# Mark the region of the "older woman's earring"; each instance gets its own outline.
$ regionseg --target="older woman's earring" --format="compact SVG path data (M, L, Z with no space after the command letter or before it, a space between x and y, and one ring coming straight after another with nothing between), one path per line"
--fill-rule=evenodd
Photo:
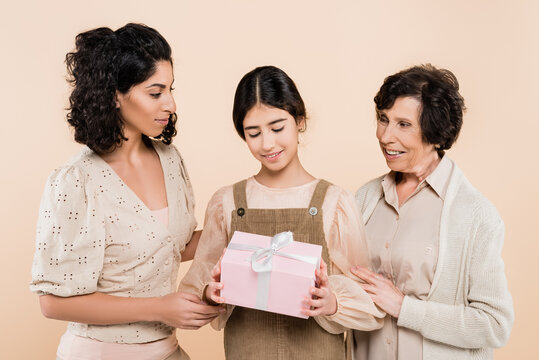
M434 147L436 150L440 150L441 146L440 144L435 144Z

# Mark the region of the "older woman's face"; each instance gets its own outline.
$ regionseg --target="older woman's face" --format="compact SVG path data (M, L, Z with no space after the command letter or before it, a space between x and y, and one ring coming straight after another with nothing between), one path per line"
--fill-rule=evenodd
M406 96L397 98L391 108L380 111L377 123L377 128L376 135L388 166L392 170L397 172L410 173L414 172L418 165L423 163L428 159L432 157L435 150L434 145L423 142L421 129L419 119L421 108L421 102L415 98Z

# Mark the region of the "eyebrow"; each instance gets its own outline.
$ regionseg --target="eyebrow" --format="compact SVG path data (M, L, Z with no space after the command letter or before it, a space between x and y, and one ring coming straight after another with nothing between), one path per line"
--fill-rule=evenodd
M270 126L275 124L286 120L286 118L282 118L274 120L267 124ZM258 126L250 126L248 127L244 127L244 131L248 130L257 129L260 127Z
M404 117L397 117L393 120L398 121L405 121L410 122L412 121L408 118ZM388 117L385 113L381 112L379 114L380 119L382 117L383 117L387 119L388 119Z
M401 121L412 122L412 120L408 118L404 117L398 117L394 119L397 121Z
M155 83L153 84L152 84L146 87L146 88L157 87L162 88L160 89L165 89L166 87L166 85L159 83Z

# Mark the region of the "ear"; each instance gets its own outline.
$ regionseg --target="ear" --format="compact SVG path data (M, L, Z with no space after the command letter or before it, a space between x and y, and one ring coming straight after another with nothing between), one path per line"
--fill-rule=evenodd
M120 95L118 91L116 91L115 94L115 103L116 109L120 109L120 101L121 93Z
M306 122L305 118L302 118L297 121L297 128L298 132L304 132L306 129Z

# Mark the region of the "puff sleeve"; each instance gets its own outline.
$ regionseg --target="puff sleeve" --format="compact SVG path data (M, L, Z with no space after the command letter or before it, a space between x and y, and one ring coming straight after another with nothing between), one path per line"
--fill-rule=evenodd
M350 271L351 266L360 265L369 267L368 249L363 225L360 219L360 215L352 195L332 185L326 196L326 201L336 197L335 207L330 212L331 219L324 221L327 244L331 260L329 281L332 289L336 296L338 305L337 312L330 316L319 316L314 319L329 333L340 333L350 329L355 329L369 331L382 327L385 313L375 306L371 298L360 286L357 278Z
M105 229L102 215L97 205L96 197L90 189L87 176L79 168L72 166L67 166L53 172L48 179L41 201L38 218L30 290L40 295L49 294L64 297L87 294L97 291L97 284L103 264L105 241Z
M227 245L227 234L224 221L222 200L223 192L222 189L213 195L208 204L205 216L204 226L194 258L191 266L179 285L179 290L197 295L202 299L205 286L212 280L210 275L213 267L218 261Z
M182 280L179 286L179 291L185 291L196 295L204 300L204 292L208 283L212 281L211 274L212 269L218 261L227 245L228 241L226 221L223 208L223 197L232 194L231 187L224 187L217 191L210 200L207 206L204 223L204 226L192 264L189 270ZM211 322L211 326L217 330L223 329L234 308L234 305L226 304L226 312L220 315Z

